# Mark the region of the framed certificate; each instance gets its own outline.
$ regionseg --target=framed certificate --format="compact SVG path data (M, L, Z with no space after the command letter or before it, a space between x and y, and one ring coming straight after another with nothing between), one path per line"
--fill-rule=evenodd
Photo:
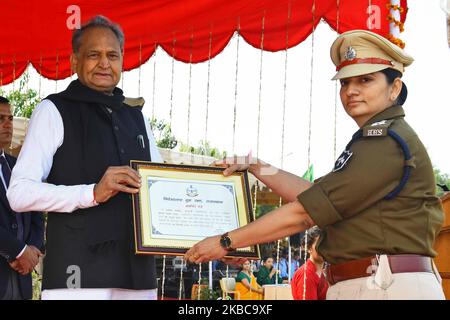
M223 176L223 168L202 166L165 164L140 161L131 161L131 166L141 175L142 185L138 194L133 195L133 206L136 254L182 255L197 242L207 237L221 234L243 226L254 220L247 171L237 172L227 177ZM231 252L226 256L233 257L246 257L252 259L259 259L259 246L251 246Z

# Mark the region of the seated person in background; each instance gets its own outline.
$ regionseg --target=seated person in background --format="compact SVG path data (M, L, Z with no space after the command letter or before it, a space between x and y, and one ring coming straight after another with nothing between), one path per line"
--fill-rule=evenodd
M282 278L284 283L288 282L290 277L290 279L292 279L295 273L295 272L299 267L298 262L299 254L297 251L297 256L293 255L291 259L291 266L289 269L289 250L285 248L282 251L280 256L279 267L277 263L274 264L274 268L278 269L280 273L281 278Z
M309 258L303 266L296 271L291 283L291 289L294 300L326 300L326 296L328 288L328 283L325 278L323 270L324 270L324 260L318 253L316 250L316 244L321 234L321 230L317 227L314 227L308 230L308 235L303 238L302 242L302 246L309 254Z
M261 286L257 282L255 277L252 273L250 261L246 260L242 265L241 269L236 278L236 291L240 292L240 300L263 300L263 290Z
M282 279L279 275L279 271L274 268L273 267L274 259L271 257L264 257L262 260L262 264L257 274L257 283L262 286L264 285L271 284L282 283ZM278 282L276 281L276 277L278 277Z
M280 277L284 280L287 280L289 276L288 271L289 273L288 260L288 255L289 257L288 251L287 249L283 249L280 255L279 263L275 263L274 266L275 269L279 270Z
M304 264L304 260L303 258L304 256L303 251L295 250L294 252L294 256L293 258L295 266L296 266L295 269L294 273Z

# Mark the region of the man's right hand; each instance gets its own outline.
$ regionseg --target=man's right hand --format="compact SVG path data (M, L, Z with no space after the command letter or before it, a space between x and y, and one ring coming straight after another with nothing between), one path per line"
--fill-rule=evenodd
M107 201L118 193L121 192L130 193L134 194L139 192L139 189L141 185L141 179L139 174L129 166L117 166L113 167L110 167L107 169L99 183L96 184L94 188L94 198L97 203L102 203Z
M43 255L40 250L33 246L29 245L30 246L26 246L25 250L19 258L10 263L11 268L22 275L26 275L33 271L34 267L39 263L39 258Z

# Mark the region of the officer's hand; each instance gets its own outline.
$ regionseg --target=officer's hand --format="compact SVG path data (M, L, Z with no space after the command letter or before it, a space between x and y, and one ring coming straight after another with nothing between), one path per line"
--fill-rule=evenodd
M259 165L260 161L256 158L254 158L250 155L246 156L242 156L228 157L221 160L214 161L211 165L214 166L226 168L223 172L223 176L230 176L233 172L237 171L241 171L248 170L253 173L254 169Z
M185 260L193 263L197 263L209 262L209 261L221 259L229 252L223 248L220 243L221 236L214 236L212 237L208 237L194 245L191 249L188 250L184 257Z
M121 192L130 193L134 194L139 192L139 189L141 185L141 179L139 174L129 166L118 166L114 167L110 167L107 169L99 183L96 184L94 188L94 198L97 203L102 203L107 201L118 193Z

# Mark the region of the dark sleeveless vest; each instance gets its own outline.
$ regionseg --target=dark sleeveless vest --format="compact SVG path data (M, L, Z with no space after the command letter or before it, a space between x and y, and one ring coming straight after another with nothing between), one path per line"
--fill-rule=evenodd
M67 288L79 285L82 288L98 288L155 289L156 285L154 258L150 256L138 256L134 254L134 238L131 195L124 193L119 193L107 202L91 208L77 210L72 213L49 213L47 227L47 251L44 263L43 289ZM65 186L98 183L109 166L128 166L131 160L143 160L150 161L149 142L141 109L123 104L124 98L121 90L116 88L111 97L87 87L75 80L63 92L46 97L55 104L61 115L64 127L64 138L63 143L53 157L53 164L47 180L48 183ZM146 148L141 146L138 136L143 136Z

